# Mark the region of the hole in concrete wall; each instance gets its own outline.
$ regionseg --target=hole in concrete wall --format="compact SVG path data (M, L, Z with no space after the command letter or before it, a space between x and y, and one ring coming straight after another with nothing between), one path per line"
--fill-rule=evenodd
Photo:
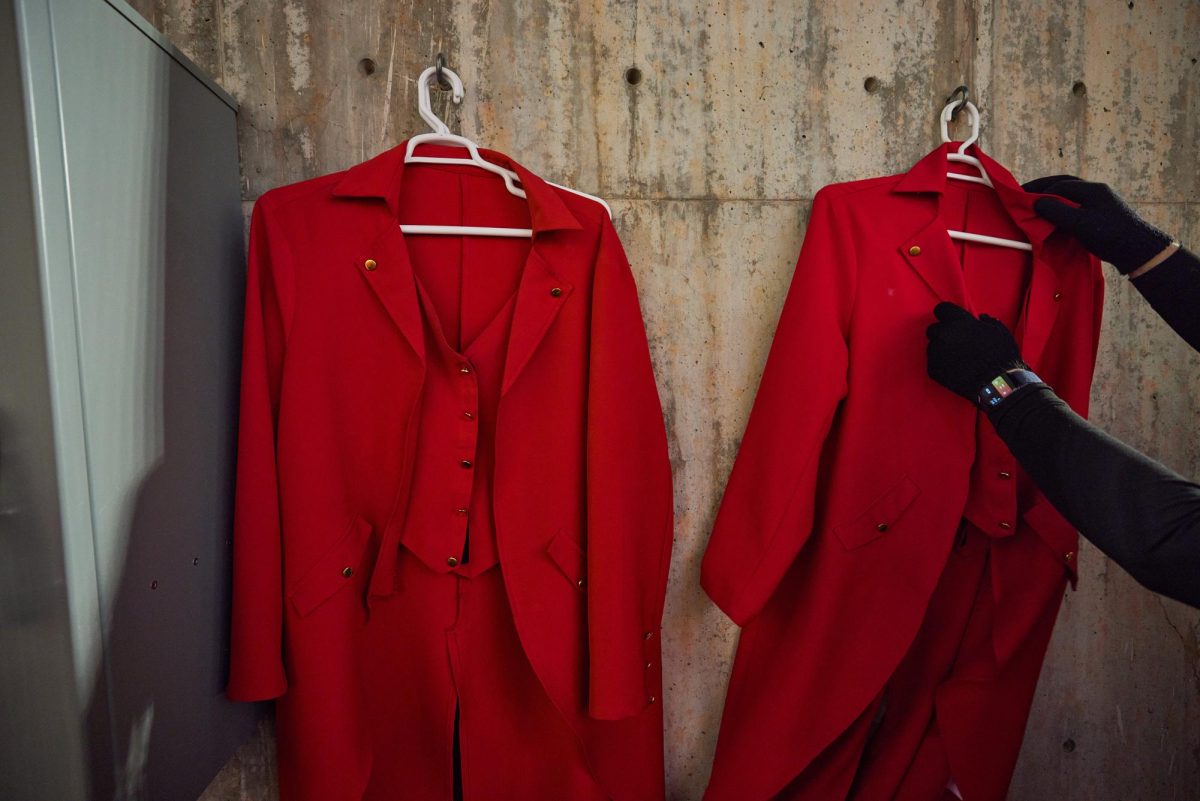
M878 78L872 76L867 78L866 78L863 85L865 90L869 93L875 93L880 89L881 83Z
M625 72L624 76L627 83L632 86L639 85L643 79L643 73L638 67L630 67Z
M1072 93L1077 97L1084 97L1087 93L1087 88L1084 82L1080 81L1076 81L1072 87Z
M358 63L358 68L361 73L368 76L373 74L377 68L376 62L370 58L363 58Z

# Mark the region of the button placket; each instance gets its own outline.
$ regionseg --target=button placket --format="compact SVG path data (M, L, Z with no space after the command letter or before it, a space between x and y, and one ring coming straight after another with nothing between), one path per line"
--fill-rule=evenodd
M643 633L643 668L645 697L648 704L653 704L657 702L655 680L655 673L652 669L658 656L659 643L653 630L648 630Z
M474 463L478 446L478 428L475 411L478 407L478 387L477 374L469 361L461 360L456 368L462 380L462 400L463 414L459 416L461 453L465 454L460 460L460 467L464 469L464 475L459 505L455 511L458 516L465 519L469 514L469 509L473 487L474 471Z

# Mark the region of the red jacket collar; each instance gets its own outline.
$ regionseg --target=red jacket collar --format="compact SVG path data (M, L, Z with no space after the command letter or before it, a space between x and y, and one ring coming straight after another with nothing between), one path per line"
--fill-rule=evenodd
M406 140L368 160L347 169L333 188L333 195L345 197L377 197L385 199L393 214L397 214L399 193L406 164L404 158L407 144ZM525 190L530 211L531 227L535 235L547 231L562 229L582 229L579 220L569 209L555 190L543 180L509 157L496 151L480 148L479 152L487 160L517 172L521 186ZM464 157L463 148L430 144L419 146L421 155Z
M1075 205L1056 196L1026 192L1008 170L981 150L976 144L967 147L966 154L978 158L984 166L1001 202L1014 222L1019 226L1034 245L1038 248L1055 229L1053 224L1038 215L1033 208L1034 201L1042 197L1053 197L1057 200ZM892 190L898 192L925 192L940 193L944 191L949 163L946 158L951 149L958 150L959 142L947 142L932 151L915 164L897 183ZM955 164L954 168L975 174L969 166Z

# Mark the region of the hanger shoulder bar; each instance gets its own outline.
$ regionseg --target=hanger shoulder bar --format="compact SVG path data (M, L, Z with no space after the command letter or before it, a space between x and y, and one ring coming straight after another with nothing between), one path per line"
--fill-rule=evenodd
M576 189L552 182L545 181L550 185L576 195L595 202L603 207L611 221L613 216L611 208L607 202L598 197L581 191Z
M1013 248L1028 251L1032 251L1032 245L1026 242L991 236L953 230L948 230L947 233L951 238L968 241Z
M987 179L983 177L974 176L962 173L948 172L946 177L968 182L977 183L985 186L992 187L992 183Z
M528 229L476 226L452 226L409 224L401 224L400 229L404 234L417 235L485 236L516 238L532 238L532 230Z

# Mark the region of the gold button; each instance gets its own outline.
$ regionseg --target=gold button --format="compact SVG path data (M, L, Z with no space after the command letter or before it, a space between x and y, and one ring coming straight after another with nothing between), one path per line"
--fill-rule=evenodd
M367 259L364 263L365 269L369 271L374 271L377 267L377 262L372 259Z
M908 252L910 256L919 256L921 252L921 248L915 245L909 248Z
M1011 473L1007 471L1000 471L998 474L999 478L1007 480L1011 478Z
M458 508L457 510L456 508L456 513L460 515L467 515L468 513L468 509L466 508Z
M648 700L650 704L651 704L655 703L657 699L656 698L655 696L650 696Z
M474 418L474 414L472 412L468 411L464 411L463 414L464 418L469 420Z
M1001 529L1008 530L1012 528L1011 522L1002 521L997 524Z
M1053 297L1053 300L1057 302L1060 301L1063 297L1063 293L1059 292L1056 292Z
M452 567L456 566L458 563L458 559L452 556L447 559L447 564Z
M1073 560L1074 556L1074 552L1067 552L1064 556L1065 560L1069 562Z
M468 374L471 372L469 366L465 364L459 366L459 372L463 374Z
M877 531L882 532L886 532L890 526L886 523L880 522L876 526Z
M583 588L585 584L585 580L581 578L577 581L577 585L579 588Z
M348 566L347 566L342 569L341 573L344 577L348 578L353 575L353 568Z
M472 467L472 461L463 459L460 463L464 469L468 469Z
M652 663L648 661L644 664L644 668L646 669L650 669L652 667Z
M644 633L644 638L645 640L649 640L653 637L653 632L648 631Z
M560 287L555 287L550 290L550 295L553 297L558 297L562 295L563 291Z

